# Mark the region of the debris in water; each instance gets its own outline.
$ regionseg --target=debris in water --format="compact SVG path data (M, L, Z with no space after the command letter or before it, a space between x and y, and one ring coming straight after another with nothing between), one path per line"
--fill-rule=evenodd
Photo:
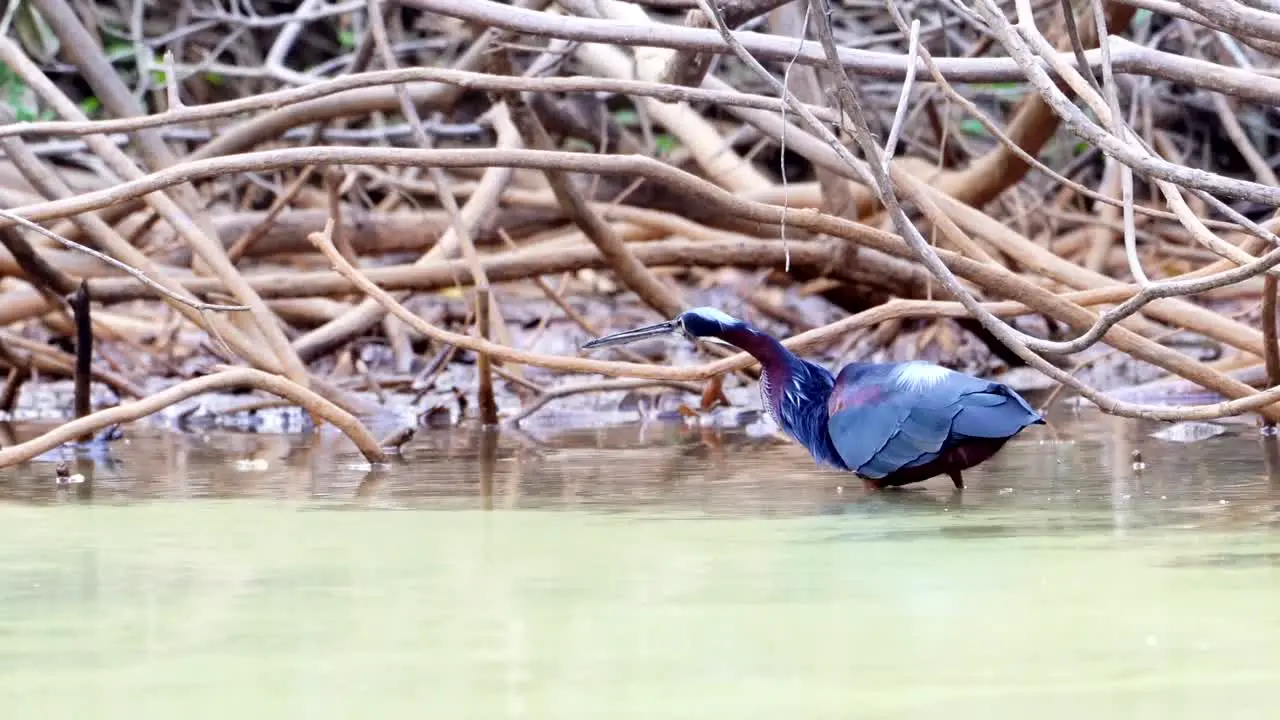
M1218 424L1202 422L1180 422L1152 434L1151 437L1172 442L1196 442L1216 436L1226 432L1225 428Z
M436 397L427 400L417 418L418 425L424 428L457 426L465 418L468 403L466 396L458 387L452 387L444 391L436 393Z
M379 442L380 446L387 450L391 450L398 453L401 449L403 445L410 441L416 433L416 428L412 426L402 426L397 430L393 431ZM430 423L430 417L426 420Z
M1134 449L1131 454L1132 469L1139 472L1146 469L1147 465L1144 461L1140 450Z
M83 475L78 473L71 475L69 467L66 462L60 462L55 469L55 484L58 486L65 486L79 484L83 483L85 479Z

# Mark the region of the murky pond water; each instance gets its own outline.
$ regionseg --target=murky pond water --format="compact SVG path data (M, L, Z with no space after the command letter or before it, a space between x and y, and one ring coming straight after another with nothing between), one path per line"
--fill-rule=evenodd
M1266 442L1247 425L1194 444L1150 438L1156 428L1103 417L1029 430L954 494L947 480L871 496L839 474L818 471L799 447L731 432L655 426L547 435L429 434L406 447L404 463L372 476L343 441L223 434L188 436L134 429L107 462L79 465L92 481L66 490L54 487L52 462L0 474L0 713L23 718L557 718L1007 718L1254 718L1270 716L1280 672L1280 534L1280 472L1269 468ZM1134 469L1132 450L1140 449L1147 468Z

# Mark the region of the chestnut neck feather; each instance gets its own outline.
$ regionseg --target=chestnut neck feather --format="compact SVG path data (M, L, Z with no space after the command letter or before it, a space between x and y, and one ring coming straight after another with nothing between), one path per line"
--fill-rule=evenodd
M795 356L775 338L746 324L725 329L719 336L722 340L730 343L755 357L760 363L764 371L780 378L780 373L788 369Z

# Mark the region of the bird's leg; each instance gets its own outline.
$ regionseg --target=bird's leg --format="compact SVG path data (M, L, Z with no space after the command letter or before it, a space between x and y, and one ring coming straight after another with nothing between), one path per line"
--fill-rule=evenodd
M873 480L863 478L864 490L868 492L874 492L878 491L882 489L879 483Z
M964 483L960 471L956 470L949 473L951 479L955 488L960 489L964 489Z

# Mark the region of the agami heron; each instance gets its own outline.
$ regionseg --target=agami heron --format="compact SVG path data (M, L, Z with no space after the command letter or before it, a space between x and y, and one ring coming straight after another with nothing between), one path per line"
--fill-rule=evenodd
M946 474L958 489L963 487L962 471L988 460L1025 427L1045 421L1018 393L1003 384L966 375L926 361L894 363L851 363L834 376L827 369L796 356L774 337L715 308L702 307L686 311L670 321L605 336L584 344L583 348L600 348L667 334L722 341L751 354L761 363L760 389L763 405L777 425L790 437L805 447L819 464L857 474L872 488L899 486Z

